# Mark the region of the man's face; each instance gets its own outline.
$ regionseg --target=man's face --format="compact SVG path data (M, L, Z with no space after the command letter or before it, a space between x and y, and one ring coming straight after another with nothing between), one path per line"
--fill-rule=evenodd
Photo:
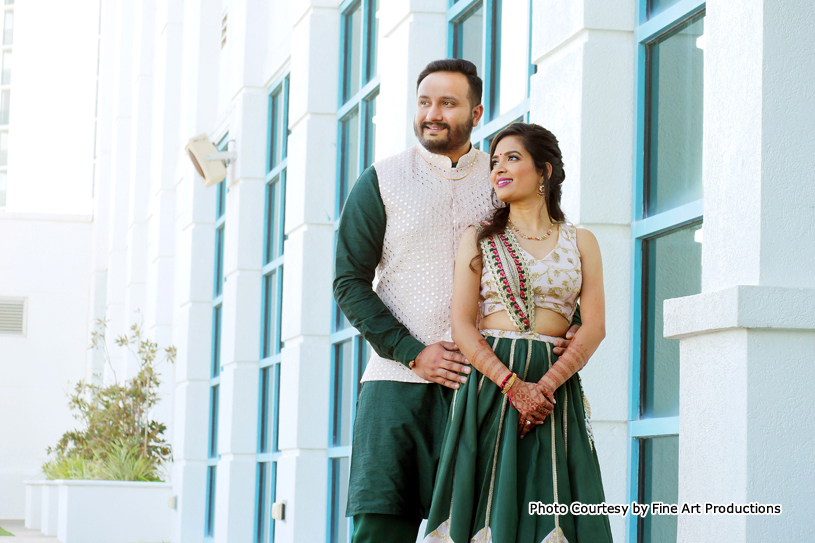
M414 124L414 131L421 145L433 153L442 154L454 151L468 143L473 127L477 125L483 113L482 105L472 108L469 99L469 85L466 77L460 73L436 72L430 74L422 80L417 93L417 109Z

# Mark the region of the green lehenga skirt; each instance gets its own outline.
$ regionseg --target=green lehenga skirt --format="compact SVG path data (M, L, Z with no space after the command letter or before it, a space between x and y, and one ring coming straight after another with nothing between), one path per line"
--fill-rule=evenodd
M577 373L555 392L556 405L552 415L521 439L517 437L518 413L498 387L475 369L467 382L455 394L445 435L424 542L483 543L604 543L612 541L608 517L583 515L547 515L529 514L529 502L542 504L601 503L605 501L600 471L589 420L590 411ZM528 332L483 331L499 359L526 381L537 382L557 359L546 337Z

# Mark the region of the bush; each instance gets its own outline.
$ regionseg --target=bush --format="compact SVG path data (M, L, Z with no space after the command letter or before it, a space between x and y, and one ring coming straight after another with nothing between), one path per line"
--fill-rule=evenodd
M139 361L139 370L136 376L120 384L112 367L105 337L107 322L99 319L92 335L91 347L102 350L113 374L114 382L106 386L80 381L69 398L69 406L77 419L83 423L84 429L66 432L54 448L48 447L47 452L54 457L42 466L47 479L90 479L148 481L159 481L162 468L172 459L171 445L164 440L165 424L150 419L150 410L158 400L158 390L161 382L156 371L158 346L143 336L140 325L132 324L129 334L121 336L114 341L117 345L128 348ZM165 359L172 364L175 360L176 350L171 346L164 350Z

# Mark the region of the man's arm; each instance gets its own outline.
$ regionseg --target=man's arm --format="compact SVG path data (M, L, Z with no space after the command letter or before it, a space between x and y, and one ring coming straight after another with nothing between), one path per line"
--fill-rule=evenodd
M406 365L417 357L426 346L411 335L405 326L398 321L372 288L376 268L381 258L386 225L386 216L375 169L372 165L362 173L344 204L337 237L333 289L335 300L349 321L383 358L394 360Z

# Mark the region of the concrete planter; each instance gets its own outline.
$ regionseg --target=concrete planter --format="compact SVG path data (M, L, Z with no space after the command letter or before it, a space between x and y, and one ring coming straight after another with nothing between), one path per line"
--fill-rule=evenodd
M161 543L170 539L170 510L168 503L172 490L171 483L66 480L59 482L59 510L56 536L61 543Z
M172 491L171 483L151 483L122 481L52 480L52 481L26 481L26 503L25 524L27 528L39 529L45 535L56 536L61 543L161 543L170 540L170 510L168 503Z
M64 481L58 480L52 480L45 483L42 487L41 514L41 525L40 530L44 535L53 536L57 535L57 531L59 508L59 484ZM30 516L26 513L26 517Z
M42 526L42 499L43 487L49 482L44 480L37 480L33 481L24 481L25 487L25 528L34 529L40 530Z

